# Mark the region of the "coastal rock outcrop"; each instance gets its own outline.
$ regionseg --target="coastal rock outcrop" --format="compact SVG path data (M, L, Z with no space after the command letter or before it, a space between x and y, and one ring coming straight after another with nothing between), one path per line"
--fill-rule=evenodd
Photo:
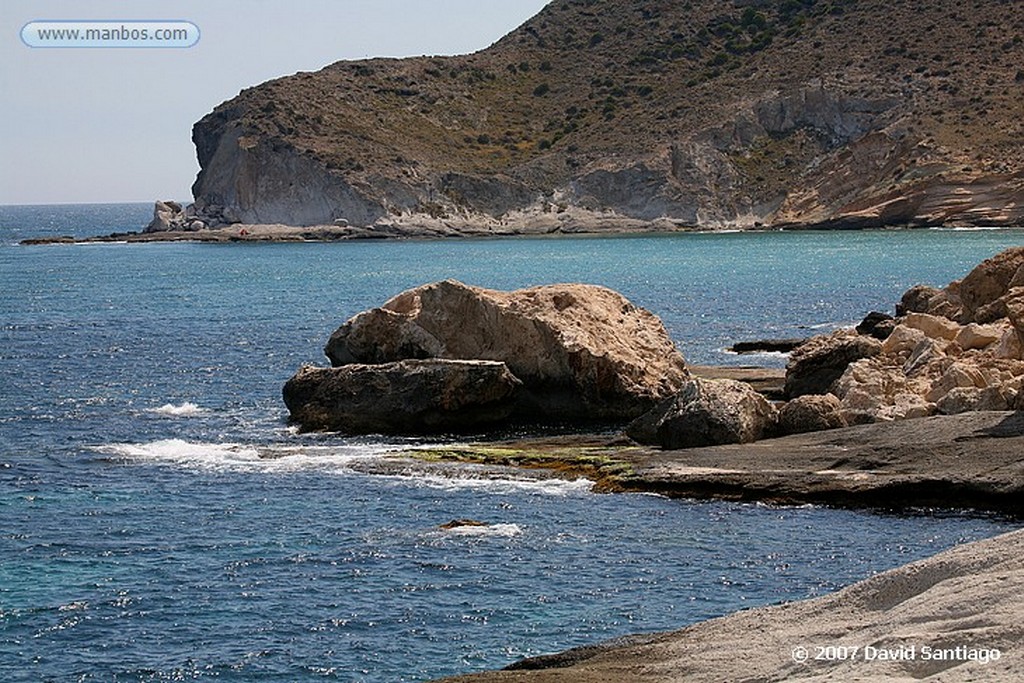
M184 213L181 205L176 202L170 201L156 201L154 207L153 218L144 231L148 233L169 231L180 229L184 219Z
M307 430L334 430L352 434L373 433L432 433L448 431L463 431L500 422L512 413L521 384L503 363L487 361L426 360L407 360L377 365L352 364L336 368L303 367L284 385L283 396L293 420Z
M676 392L689 375L683 359L657 317L607 288L577 284L549 285L510 292L482 289L448 279L402 292L381 307L362 312L346 322L332 335L325 348L333 368L304 367L284 386L284 397L293 421L305 428L351 432L417 433L462 430L509 420L540 422L631 420Z
M508 292L472 287L450 279L403 292L379 307L356 315L333 333L324 351L336 367L354 363L383 363L415 358L500 360L523 384L516 414L536 420L599 420L632 419L676 392L688 375L684 361L657 317L607 288L576 284L550 285Z
M1024 378L1024 284L1024 248L1011 248L979 264L962 280L953 282L941 289L918 284L906 292L897 306L897 317L883 342L845 330L813 339L793 353L787 372L787 391L793 397L808 383L806 377L823 378L816 386L829 389L840 399L843 416L850 424L912 418L984 410L1008 410L1020 405ZM867 353L858 353L859 348L872 349Z
M915 285L906 292L897 306L897 316L903 316L913 313L922 313L944 317L963 325L970 323L983 324L993 323L1008 316L1007 301L1015 297L1010 291L1024 286L1024 247L1013 247L984 261L973 269L961 280L953 281L942 289L924 285Z
M961 282L958 289L959 299L962 304L965 321L971 321L983 324L993 322L1007 315L1005 305L999 307L998 303L1013 287L1024 287L1024 246L1009 249L983 262L972 270Z
M167 200L155 201L153 218L145 229L143 233L179 232L179 231L192 232L202 230L208 227L207 223L196 215L196 204L184 208L177 202Z
M641 443L660 446L669 450L735 443L749 443L770 435L775 431L778 419L777 411L764 397L745 383L733 380L695 378L686 382L676 396L667 400L633 422L627 429L627 435Z
M813 337L792 351L787 366L785 390L786 398L795 398L807 394L825 394L830 392L834 383L843 375L849 365L855 361L877 355L881 352L882 344L876 339L847 330L840 330L825 336Z
M805 433L840 428L848 426L847 420L842 412L842 404L834 394L815 395L807 394L796 398L784 404L779 411L778 433L782 435Z

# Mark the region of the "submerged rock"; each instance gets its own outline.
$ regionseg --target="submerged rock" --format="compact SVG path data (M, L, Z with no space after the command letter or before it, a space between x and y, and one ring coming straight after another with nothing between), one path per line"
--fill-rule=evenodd
M665 401L648 413L634 421L627 429L627 435L641 443L658 445L666 449L678 449L734 443L747 443L761 439L774 432L778 417L775 408L760 394L745 383L732 380L691 379L684 384L678 395Z
M335 430L351 434L374 433L425 433L468 430L506 420L512 412L521 384L503 363L489 361L409 360L378 365L353 364L338 368L319 368L304 366L284 385L283 396L292 420L307 430Z
M608 288L578 284L550 285L508 292L485 289L448 279L403 292L380 307L355 315L333 334L324 351L334 365L387 363L407 359L479 359L503 362L523 384L516 413L525 417L547 420L593 420L634 418L676 392L688 374L683 360L658 318Z
M454 519L450 521L442 524L438 528L442 530L450 530L468 527L486 527L490 525L487 523L472 519Z
M805 338L784 338L780 339L766 339L738 342L729 348L729 351L739 354L767 352L788 353L808 340Z

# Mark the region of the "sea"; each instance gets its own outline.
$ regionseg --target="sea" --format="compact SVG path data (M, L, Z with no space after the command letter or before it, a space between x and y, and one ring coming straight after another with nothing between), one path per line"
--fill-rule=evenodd
M281 244L101 244L22 246L24 237L103 234L139 229L151 218L151 204L0 207L0 681L417 681L504 666L519 659L630 634L673 629L733 611L822 595L884 570L1020 526L1014 520L966 511L919 510L903 513L678 500L646 495L594 493L588 481L537 480L516 474L360 474L359 461L402 448L451 441L295 433L281 398L281 385L304 363L327 364L321 348L340 323L410 287L448 277L499 290L564 281L607 285L660 316L687 360L699 364L783 366L782 355L737 356L725 350L734 342L767 337L802 337L857 323L869 310L890 311L902 292L915 283L943 285L1004 248L1024 244L1020 230L731 233ZM439 525L462 517L490 524L444 532Z

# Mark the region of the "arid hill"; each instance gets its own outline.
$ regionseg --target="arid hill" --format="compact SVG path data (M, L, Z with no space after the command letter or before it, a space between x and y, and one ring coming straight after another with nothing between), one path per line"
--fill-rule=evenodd
M766 226L860 227L882 225L1024 225L1024 4L1018 0L933 0L916 4L881 0L557 0L485 51L463 56L338 62L315 73L300 73L247 89L199 121L192 131L202 169L193 187L196 203L189 213L207 226L232 223L307 225L341 223L395 235L424 229L435 234L463 234L692 227L705 229Z

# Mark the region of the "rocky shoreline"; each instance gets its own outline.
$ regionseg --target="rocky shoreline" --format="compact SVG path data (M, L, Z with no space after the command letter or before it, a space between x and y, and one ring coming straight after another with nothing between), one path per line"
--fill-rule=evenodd
M598 491L652 493L670 497L849 507L894 512L942 509L970 509L1024 518L1024 248L1012 248L988 260L943 289L916 285L904 294L893 316L872 311L858 327L795 342L785 373L748 368L728 370L688 367L657 317L606 288L569 283L501 293L448 280L408 290L342 324L324 347L331 368L302 367L283 389L284 400L299 427L347 432L438 433L560 423L575 434L410 449L358 465L365 473L440 473L467 468L476 476L500 476L512 467L558 477L591 479ZM523 662L508 671L449 679L453 682L492 681L750 680L752 669L757 680L832 680L838 671L874 682L905 676L927 680L1008 680L1022 675L1024 588L1024 531L960 548L879 576L817 600L744 612L662 636L643 636ZM939 661L903 655L859 661L808 661L797 648L829 645L899 652L936 647L953 653ZM596 435L591 426L601 420L617 426ZM988 652L985 663L957 649Z
M872 311L859 326L797 342L785 370L688 366L657 316L604 287L576 284L549 285L508 292L478 288L451 279L410 289L346 321L324 347L332 367L303 366L282 388L293 422L303 430L399 434L510 433L525 425L568 435L404 452L404 468L451 463L490 467L526 467L593 479L600 490L645 492L680 497L897 509L920 507L970 508L1022 516L1024 506L1024 250L1018 246L985 261L960 280L938 289L921 285L909 289L896 307L896 317Z
M737 444L675 450L662 450L638 445L618 435L576 434L409 449L377 461L366 460L354 466L367 473L455 473L464 468L478 475L497 476L510 468L540 471L554 477L591 479L599 492L651 493L676 498L729 500L786 505L813 504L896 512L918 509L968 509L1024 517L1024 414L1011 412L974 412L957 415L864 425Z
M615 235L697 233L714 233L720 230L664 222L648 222L629 219L617 220L608 218L569 225L549 226L513 225L454 229L425 216L399 224L366 227L329 225L296 226L281 224L238 224L193 230L176 229L150 232L143 230L84 237L76 237L69 235L27 238L20 241L22 245L117 243L154 243L187 242L223 244L232 243L278 243L363 241L370 240L465 239L589 235ZM916 230L938 228L951 229L959 226L939 224L928 226L897 226L882 224L848 226L829 223L806 223L742 228L744 232L873 230Z
M446 678L443 683L581 683L764 680L854 680L877 683L899 680L1002 682L1024 676L1024 530L957 547L931 558L886 572L821 598L743 611L668 633L638 635L517 662L505 670ZM640 447L616 436L578 435L411 450L395 454L390 463L362 464L370 472L443 472L452 468L473 468L478 476L499 476L510 466L567 478L589 477L600 491L654 493L673 497L764 502L774 504L819 504L900 513L969 508L1024 518L1024 412L973 412L964 414L870 424L735 445L668 451ZM824 647L858 648L857 654L840 660ZM799 648L806 648L810 658L802 662ZM733 378L745 374L728 368Z
M446 683L609 683L621 681L718 683L722 681L819 681L854 680L867 683L915 680L938 682L1021 680L1024 675L1024 576L1024 530L953 548L939 555L880 574L821 598L749 610L699 623L672 633L634 636L516 663L507 670L444 679Z
M549 215L523 216L498 222L488 221L455 223L425 214L412 214L365 226L352 225L346 219L330 224L298 225L231 222L226 224L222 218L210 219L201 214L192 213L194 205L183 207L175 202L156 201L152 221L143 230L84 237L66 235L23 239L20 243L24 245L110 243L152 243L175 242L220 243L265 243L332 242L361 240L459 239L572 235L607 235L697 233L717 232L718 228L696 226L672 220L640 220L610 213L581 213L575 210L553 221ZM829 221L743 226L739 229L748 232L794 231L892 230L961 227L942 223L923 225L894 225L865 222L851 224ZM786 339L739 343L735 351L741 353L763 350L789 352L802 340Z

